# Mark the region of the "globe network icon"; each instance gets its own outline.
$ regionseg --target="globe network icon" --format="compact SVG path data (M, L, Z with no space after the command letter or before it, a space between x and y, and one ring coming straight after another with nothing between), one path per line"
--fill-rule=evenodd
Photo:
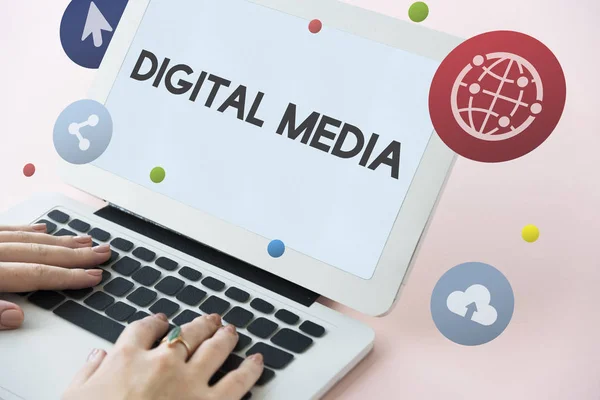
M511 160L522 156L537 148L555 129L564 108L566 93L566 85L563 72L558 61L549 49L534 38L517 32L498 31L483 34L467 40L451 52L441 64L433 79L430 91L429 102L430 115L437 133L448 146L464 157L483 162L499 162Z

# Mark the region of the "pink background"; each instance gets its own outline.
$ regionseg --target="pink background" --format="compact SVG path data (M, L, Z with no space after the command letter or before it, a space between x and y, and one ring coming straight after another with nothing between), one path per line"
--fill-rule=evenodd
M408 286L392 314L380 319L360 316L340 306L336 307L368 323L378 331L374 352L329 393L327 399L391 398L396 399L600 399L600 267L599 241L600 215L600 169L598 165L600 142L599 61L600 3L595 0L430 0L430 17L422 24L466 38L488 30L509 29L529 33L549 46L561 61L567 77L568 97L563 119L552 136L537 150L519 160L491 166L460 159L457 163L421 251ZM62 191L85 202L92 199L60 183L55 171L56 156L51 137L53 122L66 105L85 97L95 72L76 67L63 53L58 36L59 23L68 0L0 1L0 166L2 181L0 188L0 212L38 192ZM490 263L504 272L515 290L516 304L513 320L505 332L492 343L469 349L449 342L436 330L429 312L430 293L440 276L451 267L470 260ZM406 20L410 0L353 0L353 4ZM519 235L522 226L532 223L540 227L541 237L534 245L524 242ZM24 178L21 168L30 161L38 168L33 178Z

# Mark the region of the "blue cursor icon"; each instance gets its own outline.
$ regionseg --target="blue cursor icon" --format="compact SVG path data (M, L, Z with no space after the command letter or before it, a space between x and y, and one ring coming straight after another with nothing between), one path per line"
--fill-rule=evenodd
M86 68L95 69L99 67L108 46L125 8L128 0L72 0L65 11L61 22L60 33L61 43L66 54L75 63Z

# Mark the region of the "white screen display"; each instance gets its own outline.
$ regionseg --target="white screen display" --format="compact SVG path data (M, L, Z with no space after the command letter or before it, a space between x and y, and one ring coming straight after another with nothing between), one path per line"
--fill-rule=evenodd
M371 278L433 131L428 112L428 90L438 62L328 27L315 34L309 31L309 21L243 0L151 0L105 105L113 117L114 133L108 149L94 165L270 240L279 239L289 248L364 279ZM157 185L150 180L150 171L158 165L166 170L166 179Z

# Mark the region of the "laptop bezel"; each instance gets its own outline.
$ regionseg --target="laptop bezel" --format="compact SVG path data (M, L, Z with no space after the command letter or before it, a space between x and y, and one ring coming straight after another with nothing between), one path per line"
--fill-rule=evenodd
M383 315L391 309L413 262L415 253L456 156L434 132L395 222L374 274L370 280L363 279L288 248L282 259L273 259L265 251L268 239L231 224L89 164L79 166L60 161L60 171L64 180L71 185L149 220L236 257L356 310L374 316ZM326 25L435 60L440 61L463 40L452 36L333 0L245 0L306 19L318 18ZM102 63L88 97L102 103L106 101L150 0L130 0L127 6Z

